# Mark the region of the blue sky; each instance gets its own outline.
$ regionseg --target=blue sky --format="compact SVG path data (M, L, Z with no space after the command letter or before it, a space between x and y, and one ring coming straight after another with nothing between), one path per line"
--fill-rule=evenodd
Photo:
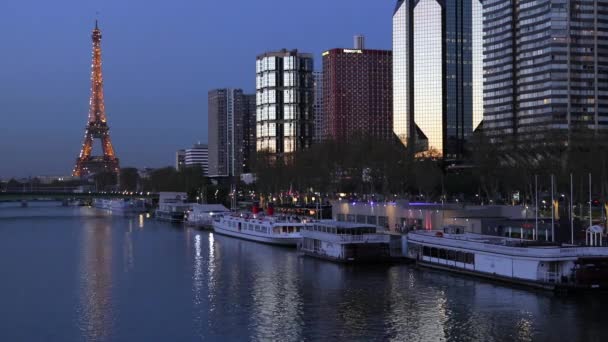
M335 47L351 47L354 33L366 34L368 48L391 49L391 18L395 0L309 0L305 1L251 0L214 1L208 0L98 0L1 0L0 9L0 177L69 174L82 142L88 109L91 45L90 35L97 11L103 36L102 44L106 107L112 138L122 166L157 167L172 165L175 150L207 139L207 91L221 87L239 87L252 92L255 85L255 55L268 50L294 48L315 54L316 69L320 69L320 52Z

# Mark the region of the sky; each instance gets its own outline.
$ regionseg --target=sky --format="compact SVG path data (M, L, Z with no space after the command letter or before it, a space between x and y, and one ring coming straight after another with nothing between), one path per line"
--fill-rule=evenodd
M351 48L354 34L365 34L367 48L391 49L392 13L396 0L230 0L1 0L0 5L0 178L70 174L79 153L87 118L90 90L91 34L96 16L103 35L102 45L105 101L111 137L122 167L160 167L174 164L175 151L198 142L207 142L207 91L224 87L240 88L253 93L255 89L255 56L266 51L288 48L315 54L315 68L321 70L321 52L333 48Z

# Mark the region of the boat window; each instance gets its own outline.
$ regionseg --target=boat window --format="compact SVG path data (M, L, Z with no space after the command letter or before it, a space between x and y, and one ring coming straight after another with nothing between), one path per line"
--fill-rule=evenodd
M474 264L475 262L475 255L471 253L466 253L466 263L469 264Z
M429 247L425 246L423 248L423 256L431 256L431 251Z
M455 251L451 250L448 250L447 253L447 259L451 261L455 261L456 259L456 255Z
M444 249L440 249L439 252L439 258L442 259L447 259L446 252L446 250Z
M431 255L429 256L434 257L438 257L438 249L433 247L431 249Z
M456 254L456 261L459 262L464 263L466 262L465 255L465 254L459 251L457 251Z
M298 227L295 227L295 232L299 233L301 229L300 229L299 225Z

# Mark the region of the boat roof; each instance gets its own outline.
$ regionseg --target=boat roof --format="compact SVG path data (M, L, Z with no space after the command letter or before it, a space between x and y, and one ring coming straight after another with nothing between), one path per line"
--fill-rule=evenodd
M347 229L364 228L377 228L377 226L376 225L360 223L349 222L330 220L324 220L316 222L315 223L315 224L337 228Z
M224 206L220 204L195 204L193 205L192 206L193 210L197 210L203 212L229 212L230 210Z
M448 233L438 230L416 230L411 232L408 234L413 234L433 237L437 237L473 242L495 245L511 246L524 247L528 246L541 247L559 247L556 244L546 243L540 241L526 240L504 237L500 236L486 235L467 232L458 234ZM439 236L438 233L442 233Z

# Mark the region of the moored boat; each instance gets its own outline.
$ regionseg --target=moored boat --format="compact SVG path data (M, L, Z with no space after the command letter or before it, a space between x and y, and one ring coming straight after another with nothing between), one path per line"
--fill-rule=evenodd
M301 231L308 223L296 217L288 216L265 216L262 214L256 214L244 213L242 214L226 215L218 216L213 223L213 229L216 233L248 240L277 245L296 247L302 238Z
M467 233L449 226L442 231L413 231L407 234L407 256L415 260L421 266L445 270L549 290L585 290L608 289L608 247L583 247L568 245L562 246L543 242Z
M159 194L159 205L155 212L155 217L159 220L173 222L184 222L187 212L191 209L192 203L186 203L187 195L183 193L164 192Z
M374 225L335 221L331 220L325 220L309 224L302 232L302 241L298 249L306 255L341 262L351 263L391 261L401 256L401 236L378 231L378 227Z
M113 213L124 214L137 214L146 212L147 210L144 200L132 199L95 199L93 202L93 207L100 209L108 210Z
M212 228L213 222L215 217L225 214L230 213L230 210L220 204L193 204L190 211L187 214L185 223L190 226L197 228Z

